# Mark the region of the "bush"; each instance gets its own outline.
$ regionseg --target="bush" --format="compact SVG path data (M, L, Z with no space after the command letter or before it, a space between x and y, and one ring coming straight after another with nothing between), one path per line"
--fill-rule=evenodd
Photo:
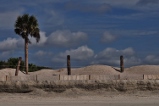
M10 58L6 61L0 61L0 69L7 68L16 68L17 66L17 65L19 58ZM29 65L29 72L32 72L37 71L41 69L51 69L48 67L40 66L34 65L36 64L29 63L28 67ZM25 69L24 61L21 61L20 68L21 71L24 71Z

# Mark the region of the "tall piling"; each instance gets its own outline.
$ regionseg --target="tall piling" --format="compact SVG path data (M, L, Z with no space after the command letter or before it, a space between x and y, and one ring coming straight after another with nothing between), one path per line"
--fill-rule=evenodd
M123 72L124 72L124 58L121 54L120 59L120 71Z
M20 67L20 64L22 60L22 57L19 57L19 58L16 69L15 74L15 76L18 76L19 71Z
M71 75L71 68L70 59L70 55L67 55L67 67L68 75Z

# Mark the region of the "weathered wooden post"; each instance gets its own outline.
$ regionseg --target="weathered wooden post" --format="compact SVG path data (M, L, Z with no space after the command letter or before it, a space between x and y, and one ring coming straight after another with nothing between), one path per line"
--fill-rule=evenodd
M120 73L118 76L118 80L120 80Z
M124 60L123 56L120 56L120 71L123 72L124 72Z
M8 76L6 74L6 81L8 81Z
M89 80L91 80L91 75L89 75Z
M38 76L36 74L36 82L38 82Z
M59 81L60 79L60 73L59 75Z
M143 81L145 79L145 75L143 73Z
M71 68L70 59L70 55L67 55L67 67L68 75L71 75Z
M20 68L20 64L22 60L22 58L20 56L19 58L16 69L15 74L15 76L18 76L19 68Z

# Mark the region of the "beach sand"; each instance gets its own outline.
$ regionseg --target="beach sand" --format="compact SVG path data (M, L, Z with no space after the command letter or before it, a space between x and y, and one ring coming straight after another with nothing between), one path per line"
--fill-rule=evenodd
M151 92L147 93L143 92L133 94L113 93L107 92L107 93L100 95L86 95L78 96L77 94L73 96L72 94L68 96L65 94L42 94L44 95L40 94L34 95L33 93L31 94L21 94L1 93L0 96L0 106L158 106L159 104L159 96Z
M101 89L93 91L88 91L80 89L72 88L74 89L69 89L64 92L60 93L54 92L46 92L43 90L38 89L34 89L34 91L29 93L7 93L1 92L0 95L0 106L159 106L159 91L131 91L125 92L111 91L113 92L103 90ZM119 68L103 65L91 65L93 66L89 66L80 68L73 68L72 70L72 74L75 75L118 75L118 74L127 76L127 75L131 76L144 75L142 74L153 75L159 75L159 66L157 65L148 65L138 66L127 68L125 69L124 73L119 73ZM46 79L48 76L57 75L67 75L67 71L66 68L62 68L64 69L51 70L53 69L46 69L40 70L36 72L30 72L28 76L21 72L17 75L21 77L23 81L25 81L25 77L31 77L34 75L43 76L38 78ZM1 81L5 81L5 77L6 75L10 76L14 76L15 72L15 69L6 68L8 69L4 69L0 70L0 73Z

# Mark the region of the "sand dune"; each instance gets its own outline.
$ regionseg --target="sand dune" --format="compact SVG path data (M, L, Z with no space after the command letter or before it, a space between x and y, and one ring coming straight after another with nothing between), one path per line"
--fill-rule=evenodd
M74 75L118 75L120 74L122 76L137 76L142 77L140 76L144 74L147 75L159 75L159 65L143 65L131 67L129 68L125 68L124 72L122 73L118 72L120 71L119 69L121 68L115 68L110 66L104 65L90 65L92 66L88 66L79 68L72 68L71 70L71 74ZM64 68L55 70L51 69L44 69L34 72L29 72L29 75L26 75L20 71L19 70L19 75L17 75L23 77L27 76L26 77L30 76L32 77L36 75L38 75L38 77L42 79L47 79L45 80L49 79L49 77L61 75L67 75L67 68ZM1 69L0 72L0 76L2 80L2 78L4 79L6 75L9 76L15 76L15 69L7 68L5 69Z
M4 68L6 69L1 69L0 72L0 76L9 75L14 76L15 74L16 69L8 68ZM19 72L19 76L25 76L25 74L20 71Z
M159 65L139 65L141 66L137 66L131 67L126 69L124 73L131 74L145 74L150 75L148 74L153 75L154 75L158 74L159 76Z
M1 91L5 91L6 92L5 89L9 91L10 92L15 90L15 92L23 92L27 90L31 91L33 92L22 94L17 93L19 94L14 93L13 95L8 93L4 93L0 93L2 98L0 100L2 105L7 106L17 106L28 105L32 106L45 105L55 105L59 106L61 105L72 106L76 105L91 106L99 105L103 106L107 105L118 106L136 105L143 106L147 104L154 106L158 106L159 102L158 103L159 96L157 95L158 93L158 87L159 83L154 80L148 81L144 80L136 82L135 80L131 82L128 80L119 80L109 81L105 80L105 82L102 81L98 83L95 80L94 82L90 81L78 82L70 83L63 81L59 81L59 84L64 84L63 86L59 86L57 80L52 83L36 83L34 87L34 88L28 86L28 83L26 83L26 80L28 80L28 77L35 80L35 76L37 75L38 76L38 80L42 79L49 80L54 76L59 75L67 75L67 70L68 69L64 68L62 69L55 70L49 69L44 69L34 72L29 72L29 75L25 75L20 70L18 76L25 82L15 82L14 84L6 83L1 82ZM120 68L115 68L110 66L104 65L93 65L89 66L80 68L72 68L72 75L112 75L119 74L125 76L133 76L137 77L138 75L149 74L159 75L159 66L157 65L146 65L136 66L128 68L127 67L123 73L118 72ZM15 69L7 68L5 69L1 69L0 72L0 80L6 81L5 80L5 76L14 76L15 74ZM56 86L58 90L63 89L61 88L66 89L63 93L56 93ZM82 87L86 87L87 90L82 89L81 90L79 85L83 85L82 84L86 86L80 86ZM98 89L96 90L88 91L88 87L92 89L92 87ZM127 92L123 92L123 90L127 90ZM71 84L76 84L76 86L74 85L71 86ZM51 90L48 92L46 92L46 91L50 89ZM116 91L121 91L121 93L120 93ZM41 89L38 89L38 85L39 87ZM53 90L54 90L54 92L50 92ZM151 92L148 90L152 90ZM112 89L113 91L109 90ZM80 88L75 88L78 87Z

